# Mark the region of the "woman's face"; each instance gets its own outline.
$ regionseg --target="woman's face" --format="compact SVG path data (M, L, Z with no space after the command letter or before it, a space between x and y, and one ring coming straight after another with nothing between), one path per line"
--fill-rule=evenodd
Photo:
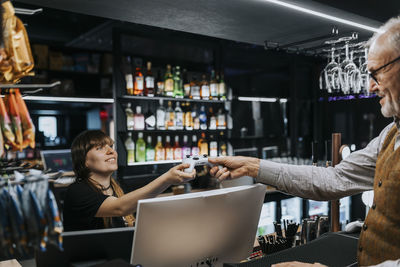
M98 174L110 174L118 169L117 159L118 157L117 152L113 149L112 144L110 145L107 144L103 146L96 146L89 150L86 156L86 167L90 169L91 173Z

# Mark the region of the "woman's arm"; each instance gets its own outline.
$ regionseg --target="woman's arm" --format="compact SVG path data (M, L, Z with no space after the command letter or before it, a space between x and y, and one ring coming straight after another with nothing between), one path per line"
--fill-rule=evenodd
M126 194L121 197L117 198L112 196L107 198L101 205L96 213L96 217L106 217L125 216L131 214L133 214L137 207L138 201L141 199L152 198L156 196L167 189L171 185L178 184L182 184L187 182L195 178L196 172L194 169L191 173L185 173L182 169L188 168L190 164L181 164L172 168L167 172L145 186L141 188Z

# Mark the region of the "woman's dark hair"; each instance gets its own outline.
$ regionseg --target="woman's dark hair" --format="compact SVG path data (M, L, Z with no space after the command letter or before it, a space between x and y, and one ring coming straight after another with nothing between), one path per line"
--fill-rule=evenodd
M71 147L71 152L73 167L76 176L79 181L88 181L90 174L90 170L86 166L86 157L88 152L94 147L98 146L113 145L113 140L107 135L99 130L88 130L79 134L73 141Z

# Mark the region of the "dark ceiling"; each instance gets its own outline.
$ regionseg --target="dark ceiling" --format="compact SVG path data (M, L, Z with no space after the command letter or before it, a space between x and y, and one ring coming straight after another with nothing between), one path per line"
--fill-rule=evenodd
M15 7L44 7L43 14L31 16L21 16L22 20L29 25L28 30L31 39L66 44L72 46L77 43L82 44L86 42L99 49L111 49L111 29L116 23L125 22L152 26L197 34L246 43L261 45L266 41L276 42L282 45L328 34L334 25L338 26L340 33L347 33L358 31L362 40L371 37L371 32L312 16L275 5L263 0L232 0L228 1L210 0L198 0L194 1L182 0L171 1L167 0L142 1L136 0L85 0L19 0L14 2ZM385 1L385 5L376 0L337 1L319 0L315 1L297 0L285 1L371 26L378 27L389 18L399 13L400 5L398 0Z

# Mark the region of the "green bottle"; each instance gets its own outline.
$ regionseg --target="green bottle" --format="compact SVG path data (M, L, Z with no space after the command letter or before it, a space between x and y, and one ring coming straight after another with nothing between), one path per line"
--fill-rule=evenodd
M135 144L132 138L132 133L130 132L128 132L128 136L125 142L126 152L127 150L127 165L130 165L134 163L135 161Z
M144 140L143 139L143 133L141 132L138 133L138 138L136 142L136 161L138 162L142 162L146 161L146 145Z
M153 145L152 144L152 138L151 136L147 136L146 149L146 161L155 161L155 149Z
M183 87L183 83L181 78L180 67L176 65L175 70L173 76L173 96L176 98L183 98L184 94Z

